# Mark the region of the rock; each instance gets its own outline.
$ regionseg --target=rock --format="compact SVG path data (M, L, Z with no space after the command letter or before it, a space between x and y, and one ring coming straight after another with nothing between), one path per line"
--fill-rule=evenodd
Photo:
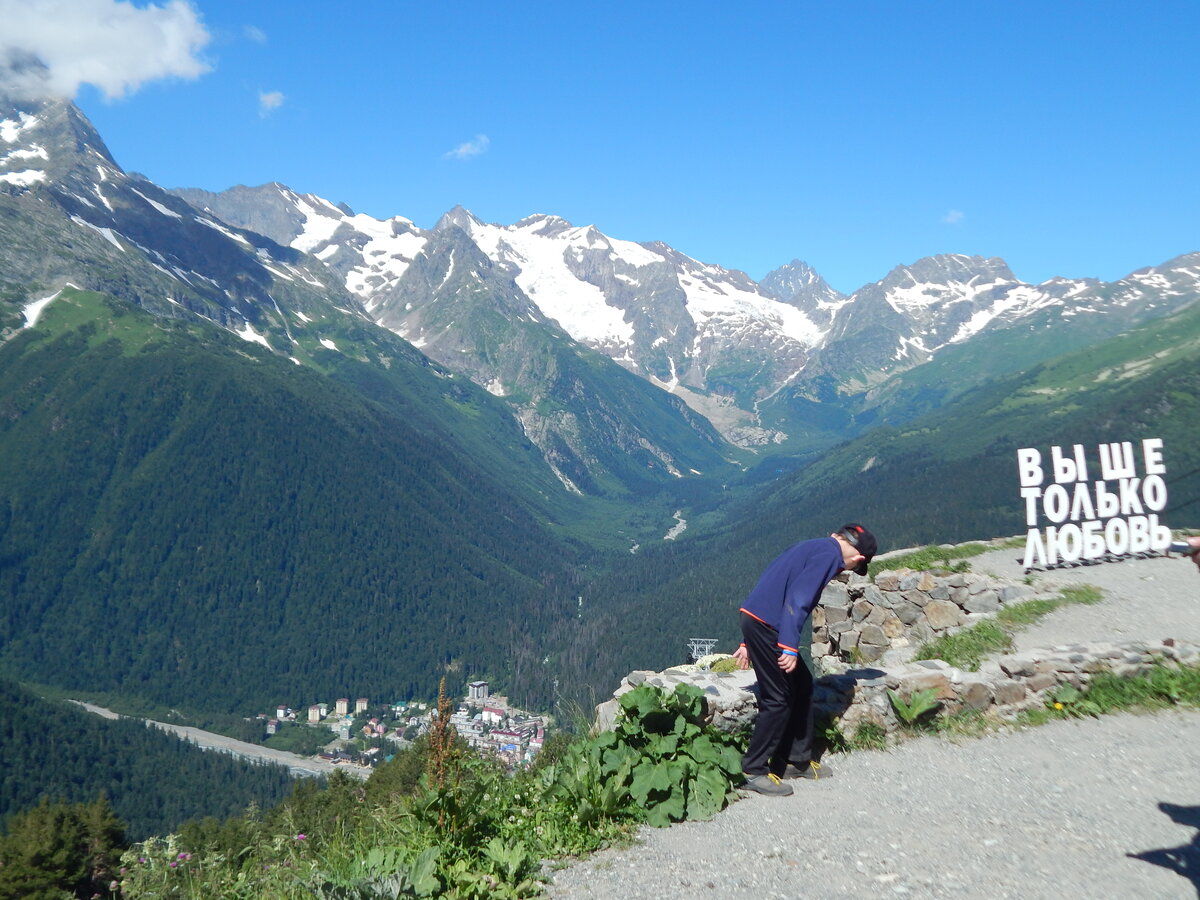
M932 600L924 607L925 619L929 626L936 630L942 630L959 625L963 615L961 609L955 604L948 601Z
M997 611L1000 607L1000 596L995 590L986 590L970 596L964 606L967 611L973 613L989 613Z
M838 606L828 607L823 607L824 620L827 627L837 623L848 621L849 617L849 612L847 608ZM813 611L815 616L816 610Z
M600 732L614 730L616 723L616 716L620 709L619 704L617 700L610 700L597 705L594 725L595 729Z
M884 645L871 644L860 642L857 648L859 653L864 661L873 662L879 659L889 648ZM868 626L872 628L877 626Z
M864 624L860 630L860 648L865 644L873 645L881 647L886 647L890 646L890 637L886 634L882 628L874 624Z
M874 582L877 587L884 591L897 591L900 579L898 573L893 570L878 573L875 577Z
M1026 684L1029 691L1036 693L1055 686L1059 681L1054 674L1048 673L1039 673L1027 679Z
M1031 676L1035 674L1035 662L1031 659L1014 656L1000 658L999 663L1002 670L1011 677L1026 676Z
M922 608L926 606L930 599L928 595L920 591L914 590L909 590L902 594L903 599L917 606Z
M820 604L825 607L848 607L850 602L848 589L846 585L837 581L833 581L828 584L821 595Z
M995 701L997 705L1009 705L1019 703L1025 699L1028 692L1025 684L1021 681L1010 679L1000 679L993 687Z
M909 628L909 640L916 646L928 643L935 638L935 634L923 617Z
M889 612L886 618L879 624L885 634L894 647L896 640L904 637L906 630L904 622L893 613Z
M984 710L993 703L994 697L993 689L989 683L981 679L975 679L968 681L964 681L960 688L959 696L964 706L977 710Z
M936 697L940 700L956 699L956 695L945 672L930 670L909 673L901 676L899 692L906 702L911 700L912 694L918 691L929 690L936 690Z

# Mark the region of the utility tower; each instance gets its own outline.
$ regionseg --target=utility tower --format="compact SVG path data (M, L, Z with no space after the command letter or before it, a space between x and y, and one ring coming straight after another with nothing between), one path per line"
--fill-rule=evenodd
M697 661L704 656L710 654L718 642L717 639L690 638L688 642L689 647L693 661Z

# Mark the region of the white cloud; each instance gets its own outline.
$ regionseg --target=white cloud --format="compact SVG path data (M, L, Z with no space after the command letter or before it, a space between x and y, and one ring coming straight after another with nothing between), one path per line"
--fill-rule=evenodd
M942 218L942 222L946 224L958 224L965 218L965 214L961 211L956 209L950 209Z
M243 27L243 35L247 38L257 43L262 44L267 42L267 35L262 29L252 25L247 25Z
M196 9L187 0L170 0L165 4L139 7L122 0L0 0L0 90L20 98L73 97L83 83L94 85L110 99L119 98L153 80L169 77L197 78L211 68L199 55L211 38Z
M443 158L467 159L477 156L487 151L490 145L490 139L485 134L480 134L473 139L462 144L454 149L443 154Z
M283 93L278 91L264 92L259 91L259 116L265 117L283 104L286 98Z

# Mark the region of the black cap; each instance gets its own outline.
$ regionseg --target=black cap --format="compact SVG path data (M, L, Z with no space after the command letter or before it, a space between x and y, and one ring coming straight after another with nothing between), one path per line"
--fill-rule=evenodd
M857 574L866 576L869 563L877 551L877 542L875 536L861 525L854 523L850 523L843 526L838 532L865 557L863 561L852 570Z

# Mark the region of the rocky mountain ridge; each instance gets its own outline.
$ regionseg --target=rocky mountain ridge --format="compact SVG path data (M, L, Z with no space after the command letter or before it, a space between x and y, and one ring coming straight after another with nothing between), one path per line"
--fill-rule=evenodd
M628 242L551 215L533 215L511 225L486 224L461 206L449 211L432 229L422 230L403 217L377 221L320 198L274 184L214 194L182 189L179 194L249 228L269 208L280 225L273 238L316 255L335 270L374 318L451 367L469 367L476 382L507 392L517 388L492 361L437 351L454 326L424 308L445 299L445 283L438 298L409 271L416 259L451 252L437 236L454 226L505 276L507 291L498 291L476 267L468 271L475 295L490 294L509 315L514 291L527 299L521 315L554 323L575 340L600 352L651 383L683 399L732 442L747 447L783 442L804 427L805 402L863 407L871 404L869 392L889 378L926 364L946 348L973 342L980 335L1037 320L1037 328L1076 327L1082 318L1106 319L1097 336L1108 336L1200 297L1200 267L1192 255L1137 272L1111 285L1090 278L1055 278L1037 286L1020 281L1002 259L946 253L896 267L882 279L845 296L834 290L807 264L796 259L755 282L744 273L697 261L660 242Z
M435 378L467 374L507 404L562 485L576 494L617 494L650 490L677 479L724 466L726 446L708 423L680 402L576 341L536 311L502 266L494 265L453 223L424 234L402 219L379 222L323 202L290 195L290 206L262 207L249 221L293 246L200 209L118 166L84 115L68 101L0 104L0 206L9 214L0 223L0 265L12 296L0 311L0 336L13 336L28 322L23 312L68 286L109 294L167 318L199 317L301 364L326 368L321 356L335 352L387 370L398 357ZM408 299L428 298L419 313L434 323L447 314L456 327L417 335L399 311L384 304L390 284L404 274ZM419 250L432 239L441 252L421 257ZM487 301L467 316L470 293ZM301 239L291 234L297 221L311 224ZM496 360L496 365L461 366L463 360ZM329 244L326 232L345 244ZM455 270L455 252L465 262ZM354 259L376 261L359 267Z

